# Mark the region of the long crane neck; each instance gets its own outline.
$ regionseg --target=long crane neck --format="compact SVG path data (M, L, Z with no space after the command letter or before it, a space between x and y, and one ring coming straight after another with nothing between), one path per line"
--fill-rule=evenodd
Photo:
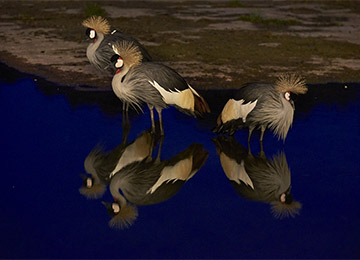
M86 53L88 58L91 62L96 64L96 57L95 53L97 49L103 40L104 39L104 35L102 33L98 33L97 36L91 44L90 43L87 49L87 53Z
M126 63L124 63L124 65L121 69L117 69L116 74L117 77L121 79L126 75L132 66L130 66Z
M120 189L122 180L121 179L119 173L112 178L112 179L109 186L110 192L114 199L119 203L121 207L127 204L127 203L126 199L122 195L119 190Z

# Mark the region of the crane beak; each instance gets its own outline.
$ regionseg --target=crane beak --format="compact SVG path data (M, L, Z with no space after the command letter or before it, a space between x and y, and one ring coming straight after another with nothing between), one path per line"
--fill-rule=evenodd
M83 181L84 181L89 177L85 174L80 174L80 178L81 177Z
M81 42L89 42L91 40L88 36L84 36L84 37Z
M103 201L101 202L108 210L112 208L112 203L107 202Z
M106 209L109 214L109 215L113 215L112 205L111 207L112 203L104 201L103 201L100 203L104 205Z

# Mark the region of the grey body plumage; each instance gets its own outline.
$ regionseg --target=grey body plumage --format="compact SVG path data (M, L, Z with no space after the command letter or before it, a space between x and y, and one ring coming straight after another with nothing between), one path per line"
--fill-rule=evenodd
M195 116L201 116L210 111L209 107L205 100L173 69L163 64L154 62L142 62L140 53L136 45L125 43L118 43L112 47L117 54L112 58L116 72L112 81L112 88L117 97L124 102L141 109L141 104L146 103L150 109L152 126L154 130L154 121L153 108L155 108L159 115L161 133L163 134L161 110L170 105L174 106L183 112Z
M151 83L155 78L161 87L162 85L166 91L171 91L188 89L186 82L181 77L181 76L170 68L162 64L153 62L151 63L143 63L135 67L122 77L115 75L112 83L115 94L123 100L140 109L142 103L162 109L167 107L169 105L164 100L159 92ZM117 88L115 87L121 85L121 87Z
M125 167L115 174L110 184L110 190L114 198L119 198L119 189L121 190L126 200L135 205L148 205L158 203L168 199L174 195L184 183L188 180L200 169L207 159L208 153L207 151L203 150L203 145L194 143L190 145L187 149L179 153L169 160L160 161L159 157L155 158L148 158L131 164ZM172 185L176 183L179 185Z
M85 159L84 164L85 171L89 175L82 175L84 181L82 186L79 191L82 194L89 198L97 198L101 197L114 174L125 166L134 162L139 161L148 156L152 151L150 146L151 140L150 130L144 131L137 139L132 142L127 142L128 131L123 131L122 143L110 151L105 151L103 145L99 144L94 147Z
M107 207L109 212L113 217L109 224L114 227L121 228L130 226L137 217L137 209L134 205L149 205L159 203L169 199L176 194L187 181L200 169L207 159L208 155L207 151L203 149L203 145L194 143L184 150L168 160L160 161L160 153L155 159L150 156L142 160L128 165L115 174L110 183L110 191L115 201L114 203L102 203ZM114 213L114 208L119 209Z
M294 201L290 193L291 187L291 173L287 163L285 153L281 152L270 159L266 157L261 145L261 151L259 156L253 156L250 151L237 142L234 137L219 136L212 140L216 146L217 152L219 156L222 167L227 177L238 194L247 199L267 203L271 205L271 210L275 217L280 218L287 216L294 216L299 213L301 206L299 202Z
M251 136L252 131L257 128L261 128L261 134L260 141L262 141L265 129L268 128L273 131L275 135L284 140L293 122L294 110L294 103L290 95L291 93L302 94L306 92L305 83L299 78L292 75L280 78L276 84L262 83L252 83L245 85L236 92L232 99L227 102L218 118L217 125L214 131L218 133L228 133L232 136L238 129L249 128L249 141Z

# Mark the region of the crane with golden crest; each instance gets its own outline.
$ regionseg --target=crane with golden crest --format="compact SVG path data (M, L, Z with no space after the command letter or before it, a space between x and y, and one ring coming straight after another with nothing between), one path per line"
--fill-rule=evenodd
M153 109L157 110L159 117L161 135L164 135L161 113L162 109L172 106L176 107L180 111L195 117L202 116L210 111L208 104L200 94L186 82L184 78L171 68L163 64L155 62L142 62L142 56L139 47L130 42L121 42L113 45L113 49L116 54L111 59L116 72L112 80L112 88L117 97L122 101L140 109L142 103L147 104L150 110L152 128L155 132L155 127Z
M268 128L280 139L285 140L288 132L293 122L295 106L292 97L293 94L304 94L308 91L305 82L302 78L293 74L280 75L275 84L265 83L254 83L246 84L237 91L232 98L228 100L219 116L218 115L217 124L213 131L219 134L224 133L232 135L238 130L247 127L249 130L248 141L250 141L251 135L254 129L260 128L261 132L260 141L262 141L265 130Z
M150 61L151 57L144 47L134 37L125 34L117 30L112 30L111 32L111 27L108 21L104 18L100 16L91 16L83 21L82 24L86 28L86 34L91 43L88 45L86 53L88 60L97 68L103 71L108 71L112 72L113 68L110 64L110 60L114 53L112 48L112 44L116 42L130 42L139 48L143 61Z

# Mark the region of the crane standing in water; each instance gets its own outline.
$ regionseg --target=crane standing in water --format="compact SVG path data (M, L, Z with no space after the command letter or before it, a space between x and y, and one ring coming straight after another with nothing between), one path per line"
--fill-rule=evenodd
M202 116L211 110L205 100L173 69L160 63L150 62L142 62L142 56L137 46L128 42L121 42L112 46L116 54L111 59L116 69L116 73L113 78L112 83L112 87L114 92L119 99L136 107L140 108L141 103L145 103L149 106L152 125L152 129L155 131L153 108L155 108L159 116L161 136L164 134L161 113L162 110L170 105L175 107L185 113L197 117Z
M279 77L275 84L263 83L251 83L244 86L235 93L234 97L228 100L218 118L214 132L219 133L228 133L232 135L240 128L248 127L249 131L248 141L250 141L251 135L255 128L260 128L261 132L260 141L262 141L265 130L267 127L275 133L280 139L285 140L289 129L292 125L295 107L290 94L304 94L308 91L304 81L299 76L291 75L284 75Z

